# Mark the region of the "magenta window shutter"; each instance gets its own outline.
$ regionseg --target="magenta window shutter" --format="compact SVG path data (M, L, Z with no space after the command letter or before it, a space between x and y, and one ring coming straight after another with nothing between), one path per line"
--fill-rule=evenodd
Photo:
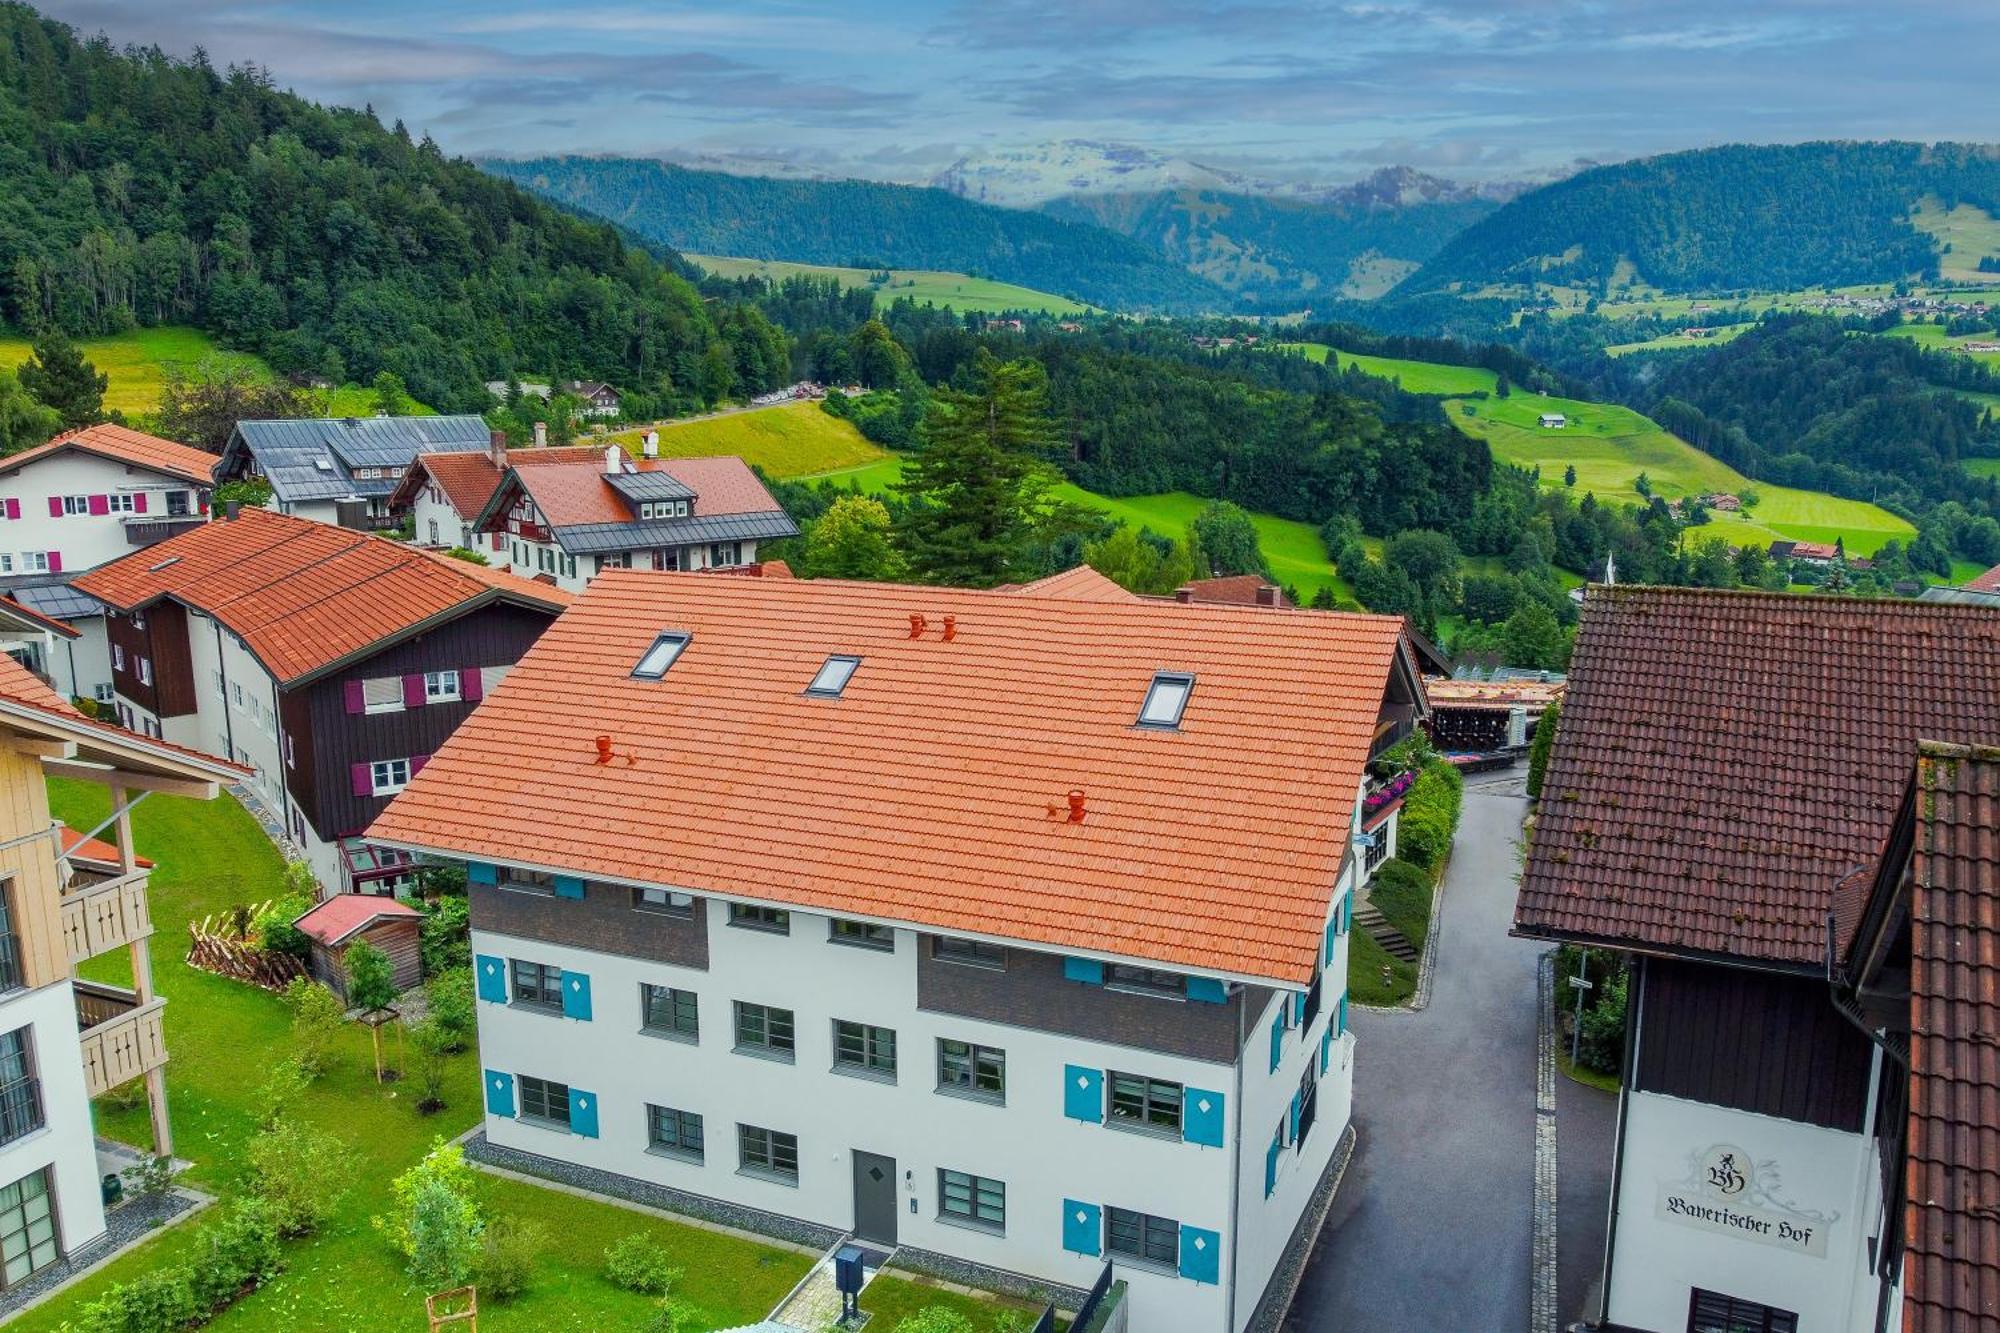
M20 506L17 498L9 498L4 501L6 519L17 521L20 517Z
M59 551L49 551L47 555L49 572L58 573L62 571L62 559Z
M353 794L358 797L367 797L373 794L371 767L368 763L352 763L350 767Z
M59 496L49 496L49 508L51 517L62 517L64 513L63 497Z
M432 756L427 754L412 757L410 764L410 769L412 776L420 772Z
M140 513L147 513L147 494L142 491L136 493L134 497L135 512Z
M365 701L362 681L358 680L347 680L343 685L345 712L350 715L362 714L365 710Z
M459 668L461 694L462 700L475 702L483 698L483 681L481 668L475 666Z
M405 706L409 708L422 707L425 703L426 699L424 674L420 673L411 673L403 676L403 697Z
M108 515L110 511L108 502L109 496L102 494L93 494L88 497L88 510L91 515Z
M204 494L199 501L199 511L205 514L209 512L209 498Z

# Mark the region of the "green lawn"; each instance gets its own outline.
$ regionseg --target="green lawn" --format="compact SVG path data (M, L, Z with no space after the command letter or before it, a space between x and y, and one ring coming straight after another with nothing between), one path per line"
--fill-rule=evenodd
M864 438L851 422L828 414L817 402L800 402L736 412L658 426L661 455L667 458L734 455L780 479L851 469L891 460L885 450ZM641 430L627 430L607 436L636 454L640 448Z
M997 1296L973 1296L948 1289L928 1278L890 1268L877 1276L862 1293L859 1306L871 1316L869 1326L883 1333L893 1333L900 1320L932 1306L942 1307L971 1320L976 1333L991 1333L996 1317L1006 1313L1026 1316L1019 1327L1027 1329L1043 1307L1031 1303Z
M1989 330L1980 334L1950 336L1942 325L1931 323L1904 323L1888 330L1885 336L1902 337L1907 338L1930 350L1941 350L1959 348L1974 342L1988 344L2000 343L2000 336ZM1965 353L1970 359L1992 366L2000 367L2000 351L1979 351Z
M1406 392L1421 394L1462 395L1493 391L1497 381L1495 373L1486 369L1355 354L1334 349L1324 343L1276 343L1275 351L1298 351L1311 360L1325 364L1333 356L1340 369L1358 369L1369 375L1398 381Z
M1632 352L1716 346L1733 340L1755 326L1752 322L1718 326L1706 337L1697 338L1678 331L1642 341L1607 346L1604 350L1610 356L1622 356Z
M878 308L904 297L968 312L995 314L1007 311L1038 311L1060 317L1094 313L1094 308L1063 297L1012 284L946 271L891 269L888 283L876 284L870 280L877 270L847 267L688 254L687 259L726 279L755 275L774 282L795 275L837 278L846 288L866 287L875 292Z
M2000 458L1971 458L1963 461L1962 465L1965 471L1974 476L2000 478Z
M2000 275L1980 272L1977 267L1980 257L2000 255L2000 221L1977 206L1962 203L1948 209L1937 196L1925 196L1911 215L1912 225L1929 234L1939 243L1940 251L1948 244L1951 252L1940 255L1939 275L1942 280L1992 284Z
M1381 1007L1400 1004L1414 994L1418 970L1414 964L1400 962L1388 954L1364 931L1356 929L1349 934L1348 992L1353 1003Z
M1949 583L1962 584L1986 572L1989 567L1979 562L1957 559L1952 559Z
M262 361L242 353L223 353L203 331L184 327L163 327L136 330L108 337L89 339L78 344L84 356L109 377L104 406L132 415L156 412L167 366L174 364L192 365L215 355L263 369ZM32 348L28 339L18 336L0 336L0 363L15 368L28 359Z
M156 985L167 998L168 1084L178 1154L193 1160L188 1182L225 1196L237 1191L241 1149L254 1128L249 1100L257 1082L289 1049L289 1017L279 1001L266 993L191 969L183 961L189 920L275 895L282 866L256 824L227 796L205 803L155 795L134 814L139 850L159 863L150 880L156 933L151 948ZM320 1236L287 1246L287 1272L213 1322L222 1330L422 1330L423 1302L367 1219L386 1205L389 1179L424 1153L434 1138L455 1136L480 1118L477 1060L469 1051L451 1060L445 1112L421 1117L401 1084L375 1085L368 1036L359 1026L349 1030L333 1067L304 1097L298 1113L347 1141L354 1177L333 1221ZM703 1329L746 1323L764 1314L807 1269L807 1256L529 1185L495 1179L487 1187L491 1212L537 1219L550 1231L551 1243L536 1286L519 1301L482 1310L482 1326L494 1330L632 1328L646 1316L648 1302L612 1287L598 1275L603 1248L631 1230L651 1231L687 1270L683 1294L704 1312ZM194 1228L179 1226L20 1318L12 1327L32 1333L56 1330L114 1281L130 1279L183 1253ZM95 785L54 780L50 794L55 814L76 827L91 828L109 811L104 791ZM143 1096L97 1105L98 1132L133 1143L149 1141ZM94 959L85 972L101 980L123 979L123 959Z

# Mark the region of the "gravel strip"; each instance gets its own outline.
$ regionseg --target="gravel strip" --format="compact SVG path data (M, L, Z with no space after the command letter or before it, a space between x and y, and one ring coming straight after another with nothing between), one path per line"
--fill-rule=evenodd
M208 1196L177 1188L154 1200L133 1200L107 1213L104 1235L0 1293L0 1321L9 1318L43 1301L169 1225L186 1218L213 1201Z
M1276 1333L1289 1313L1306 1268L1357 1145L1357 1133L1350 1122L1341 1139L1280 1260L1244 1333Z
M1538 1040L1531 1286L1531 1333L1555 1333L1558 1320L1557 1255L1557 1191L1554 988L1555 949L1543 953L1538 966Z

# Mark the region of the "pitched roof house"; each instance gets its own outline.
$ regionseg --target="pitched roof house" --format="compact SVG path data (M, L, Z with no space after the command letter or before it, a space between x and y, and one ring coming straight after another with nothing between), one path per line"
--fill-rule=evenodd
M473 528L509 467L562 463L591 463L603 459L603 450L595 446L568 446L509 449L501 432L492 432L486 452L419 453L387 500L391 515L411 514L415 540L430 546L505 551L505 538L499 531L481 535Z
M1383 721L1423 702L1400 619L1040 593L610 571L602 575L372 827L375 842L468 863L489 1141L498 1154L532 1153L726 1200L752 1218L767 1212L949 1255L965 1264L1088 1288L1109 1260L1128 1287L1132 1326L1164 1333L1242 1326L1258 1312L1344 1131L1352 1086L1344 988L1362 797Z
M475 415L353 418L318 418L242 421L234 428L214 472L218 482L261 476L272 485L271 507L279 512L360 529L380 529L393 523L386 501L418 454L480 451L489 448L490 431L483 419Z
M2000 612L1974 606L1651 588L1593 588L1587 598L1559 729L1543 788L1515 918L1519 933L1625 951L1633 956L1612 1237L1601 1317L1613 1327L1680 1327L1690 1309L1770 1327L1873 1329L1877 1300L1893 1298L1908 1271L1899 1228L1884 1224L1884 1179L1900 1176L1903 1123L1885 1050L1832 1001L1828 963L1845 949L1841 887L1871 873L1894 838L1920 742L1977 743L2000 734ZM1976 1325L1903 1325L1914 1332Z
M0 551L0 587L55 582L202 522L207 509L214 455L107 422L66 433L42 445L0 459L0 516L8 533L7 550Z
M107 604L116 703L121 719L139 730L234 759L255 771L254 790L278 817L323 882L332 887L390 887L408 869L404 860L375 858L357 834L572 599L558 589L374 536L255 508L187 533L79 578L81 589Z

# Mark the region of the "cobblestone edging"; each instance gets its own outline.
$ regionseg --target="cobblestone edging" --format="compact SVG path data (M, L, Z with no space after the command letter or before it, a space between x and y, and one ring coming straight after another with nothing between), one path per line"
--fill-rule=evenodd
M821 1254L844 1237L842 1231L801 1220L682 1191L625 1176L492 1144L481 1129L475 1129L461 1140L468 1160L579 1192L601 1196L685 1217L697 1222L771 1238Z
M909 1247L898 1247L884 1271L905 1270L961 1286L973 1291L995 1293L1038 1304L1054 1304L1059 1310L1076 1311L1089 1294L1086 1290L1049 1282L1018 1273L989 1267L948 1255Z
M1433 890L1430 918L1418 968L1417 984L1410 998L1399 1004L1378 1006L1354 1002L1352 1007L1382 1013L1414 1013L1423 1011L1430 1001L1441 936L1446 882L1450 861L1448 857L1439 871Z
M1532 1232L1530 1333L1556 1333L1558 1319L1557 1270L1557 1177L1555 1024L1554 1020L1555 950L1543 952L1537 970L1538 1036Z
M287 864L304 859L302 850L293 842L283 824L255 792L245 784L239 783L225 788L248 812L277 849L281 857Z
M106 1214L106 1231L102 1236L0 1293L0 1323L47 1300L165 1228L188 1220L215 1201L211 1196L177 1186L156 1202L133 1200Z
M1351 1122L1344 1132L1301 1219L1275 1269L1244 1333L1276 1333L1289 1313L1309 1261L1357 1145L1357 1134Z

